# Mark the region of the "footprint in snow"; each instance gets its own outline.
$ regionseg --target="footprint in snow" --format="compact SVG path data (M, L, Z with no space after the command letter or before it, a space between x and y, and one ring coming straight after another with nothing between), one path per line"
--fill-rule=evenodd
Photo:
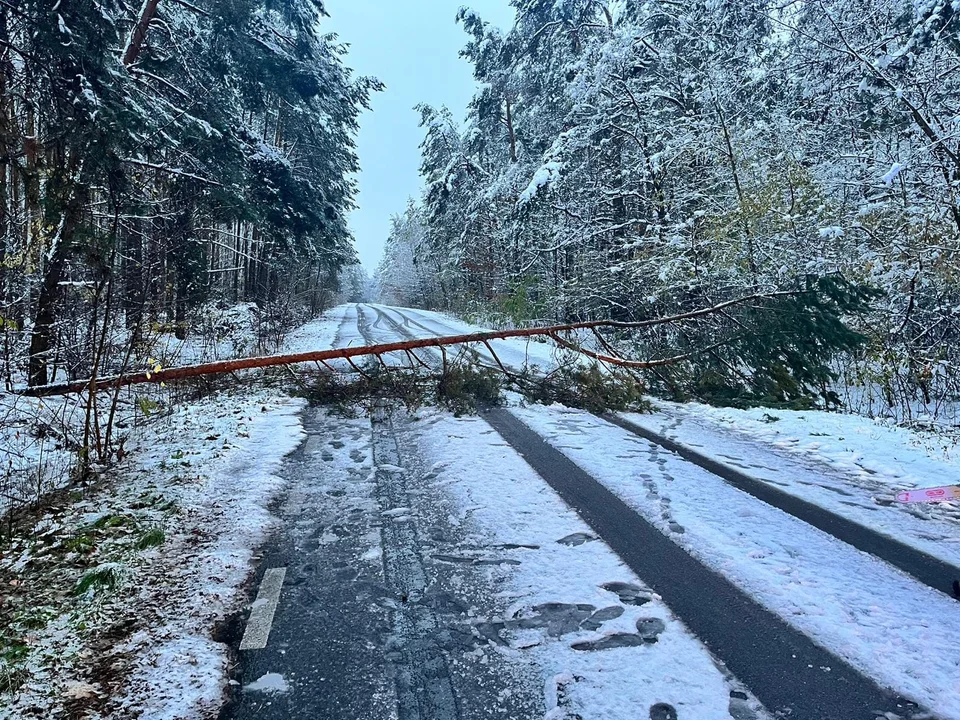
M660 634L664 632L666 628L664 621L658 618L649 617L647 618L641 618L636 621L636 626L639 636L648 644L652 644L657 642Z
M639 586L629 583L615 581L606 583L600 586L604 590L617 594L621 603L641 606L651 601L651 597L647 596Z
M580 651L596 651L617 648L641 646L645 643L644 639L638 635L630 633L621 633L623 632L609 635L597 640L578 642L571 645L572 649Z
M597 651L615 648L630 647L653 644L657 642L660 634L665 630L665 623L658 618L639 618L636 623L638 634L631 633L617 632L595 640L578 642L571 645L572 649L582 651ZM586 622L580 626L586 628Z
M598 630L604 622L618 618L624 613L624 609L620 606L610 606L596 611L586 619L581 622L580 628L585 630L594 631Z
M557 543L569 546L578 546L588 542L596 540L596 537L587 533L577 532L566 536L556 541Z
M650 708L649 716L651 720L677 720L678 716L676 710L673 706L666 703L657 703Z

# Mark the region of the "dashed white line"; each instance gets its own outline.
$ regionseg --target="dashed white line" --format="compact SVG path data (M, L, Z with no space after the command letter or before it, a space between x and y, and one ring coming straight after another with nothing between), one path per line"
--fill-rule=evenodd
M257 597L253 605L240 646L240 650L253 650L262 649L266 647L286 572L286 568L270 568L265 571L260 586Z

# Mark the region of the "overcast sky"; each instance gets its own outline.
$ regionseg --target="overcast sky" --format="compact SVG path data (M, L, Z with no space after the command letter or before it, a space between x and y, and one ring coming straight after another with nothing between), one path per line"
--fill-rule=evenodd
M324 4L331 17L324 19L323 29L336 33L352 47L345 63L359 75L374 75L386 84L386 90L373 97L373 110L362 117L358 145L361 168L358 205L350 220L361 261L371 274L379 262L391 215L402 212L409 196L418 197L420 192L419 165L419 147L423 134L414 106L422 102L437 106L446 105L460 118L475 88L470 64L457 56L467 39L462 27L454 22L458 8L467 4L485 19L505 29L512 25L513 11L506 0L327 0Z

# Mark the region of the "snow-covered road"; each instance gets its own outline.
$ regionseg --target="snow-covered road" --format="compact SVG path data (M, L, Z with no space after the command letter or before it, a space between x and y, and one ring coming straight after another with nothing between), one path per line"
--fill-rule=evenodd
M398 718L632 718L710 720L786 716L814 720L931 717L960 720L960 603L878 559L724 482L708 472L598 417L561 407L523 407L514 403L506 412L536 438L546 465L533 463L517 439L482 417L457 418L429 409L415 414L383 411L376 421L334 419L312 410L315 441L289 479L302 485L307 471L317 502L295 501L275 563L292 565L299 588L284 586L277 613L282 643L242 653L244 685L235 717L374 717L363 712L335 714L317 685L318 662L297 650L312 635L297 636L306 617L293 596L309 587L324 602L343 602L351 593L328 589L331 576L382 589L356 595L387 623L374 638L366 624L350 639L349 614L337 631L347 638L330 651L356 661L358 647L384 646L384 659L368 682L379 699L389 687ZM675 422L681 408L670 415L631 417L762 474L761 479L846 518L952 563L958 563L956 512L948 508L911 514L888 507L894 488L880 478L871 485L837 467L799 466L771 443L718 425ZM321 337L335 320L337 347L479 331L476 327L434 312L372 305L349 305L329 314ZM522 340L493 341L498 360L514 367L555 364L552 345ZM689 561L686 579L632 541L648 530ZM321 529L302 542L303 531L321 513L344 513L362 533ZM581 497L563 494L565 461L598 489ZM291 340L291 349L314 349L309 325ZM930 457L927 466L955 473L953 462ZM495 362L486 348L479 347L484 362ZM623 517L615 523L605 516L614 510ZM317 586L308 576L327 578Z

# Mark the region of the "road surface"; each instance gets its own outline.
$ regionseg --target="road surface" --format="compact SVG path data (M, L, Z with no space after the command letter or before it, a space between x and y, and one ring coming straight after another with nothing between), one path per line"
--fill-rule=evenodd
M545 718L690 718L852 720L877 718L960 717L954 699L941 703L936 688L938 670L960 660L959 651L932 646L922 630L915 639L895 626L902 608L948 617L945 632L957 625L957 602L947 596L954 567L850 520L735 472L668 452L682 450L620 418L586 418L561 408L505 408L467 419L428 410L412 414L383 404L368 418L342 418L315 407L306 414L307 441L285 466L291 489L279 510L284 525L264 554L251 597L250 618L239 643L238 691L223 718ZM464 332L462 322L409 308L356 305L343 307L335 345L348 346ZM723 506L695 521L672 487L707 476L735 500L736 514L725 520ZM552 364L552 348L544 343L494 342L498 360L514 367ZM776 552L788 552L790 565L739 553L738 538L752 541L751 521ZM878 653L892 627L899 633L889 656ZM927 678L918 667L929 652L939 655ZM664 477L661 484L636 461L649 461ZM477 348L483 363L496 364L487 348ZM877 593L889 597L890 609L878 608ZM819 594L812 603L802 589L813 585ZM781 600L795 585L799 600ZM782 587L765 581L788 576ZM824 569L824 554L837 559ZM410 363L399 354L388 362Z

